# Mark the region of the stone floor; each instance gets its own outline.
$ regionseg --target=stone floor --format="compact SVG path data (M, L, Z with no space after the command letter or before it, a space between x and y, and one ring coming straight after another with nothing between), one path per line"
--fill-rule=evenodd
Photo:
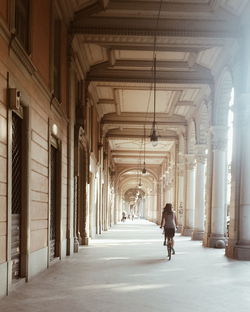
M206 249L202 247L201 242L195 242L186 237L176 236L176 255L168 262L166 255L166 248L162 244L161 230L154 224L140 220L136 220L117 225L97 239L93 240L90 246L81 248L80 252L52 266L47 270L0 301L0 312L48 312L52 311L69 312L158 312L168 311L175 312L214 312L235 311L239 312L250 311L250 262L229 260L224 255L224 251L219 249Z

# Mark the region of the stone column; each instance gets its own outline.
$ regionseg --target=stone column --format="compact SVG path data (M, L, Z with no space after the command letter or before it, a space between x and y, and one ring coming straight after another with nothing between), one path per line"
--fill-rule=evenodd
M239 100L237 112L235 114L237 127L235 129L237 132L235 136L236 145L234 145L234 150L232 166L232 192L233 200L231 200L229 238L229 242L226 251L227 256L241 260L250 260L250 194L249 190L250 184L250 163L249 159L250 151L250 94L242 94Z
M226 239L225 234L225 217L226 219L225 210L226 200L225 196L226 192L225 193L226 184L225 186L226 168L226 160L227 132L227 128L223 126L214 126L211 128L212 136L213 161L212 176L212 191L211 214L211 232L209 236L208 243L208 247L224 248Z
M184 165L183 163L179 163L178 168L178 207L177 214L178 228L178 232L182 232L184 225Z
M157 203L155 216L155 220L156 224L160 224L161 220L162 211L161 200L161 189L162 181L158 181L157 186Z
M196 174L196 180L195 201L195 212L194 227L194 231L192 234L192 239L195 240L202 240L203 238L204 232L204 228L205 206L205 163L206 159L205 152L205 147L202 145L198 146L196 146L197 150L196 161L197 165Z
M187 155L187 163L186 168L187 172L186 177L187 175L187 183L186 188L187 186L186 197L186 201L184 219L185 219L184 226L182 233L182 235L187 236L191 236L192 232L193 232L194 222L194 215L195 195L195 170L194 155Z

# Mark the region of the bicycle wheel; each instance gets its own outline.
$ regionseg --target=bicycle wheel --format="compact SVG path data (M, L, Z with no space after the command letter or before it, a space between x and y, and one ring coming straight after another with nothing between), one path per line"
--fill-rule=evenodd
M172 251L171 244L168 244L167 247L168 255L168 259L171 260Z

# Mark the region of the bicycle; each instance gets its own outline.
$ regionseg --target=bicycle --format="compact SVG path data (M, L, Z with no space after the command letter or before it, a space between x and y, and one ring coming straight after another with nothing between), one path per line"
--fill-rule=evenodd
M168 246L167 247L167 255L169 259L170 261L171 259L172 254L175 254L175 251L173 247L173 242L174 244L173 237L171 236L167 236L166 230L164 227L164 232L163 232L165 237L164 241L164 245ZM167 239L167 243L166 241Z

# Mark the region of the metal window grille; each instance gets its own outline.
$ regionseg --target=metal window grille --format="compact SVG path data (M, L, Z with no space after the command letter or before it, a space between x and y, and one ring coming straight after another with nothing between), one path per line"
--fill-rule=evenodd
M21 218L22 204L21 198L22 194L22 119L14 113L12 115L12 225L11 248L12 270L12 278L15 279L19 278L20 274L20 250L21 232L20 228L21 226L20 222Z
M57 208L56 198L57 196L57 150L55 147L51 146L51 189L50 198L51 202L50 209L50 257L51 261L56 255L55 256L56 250L56 228Z

